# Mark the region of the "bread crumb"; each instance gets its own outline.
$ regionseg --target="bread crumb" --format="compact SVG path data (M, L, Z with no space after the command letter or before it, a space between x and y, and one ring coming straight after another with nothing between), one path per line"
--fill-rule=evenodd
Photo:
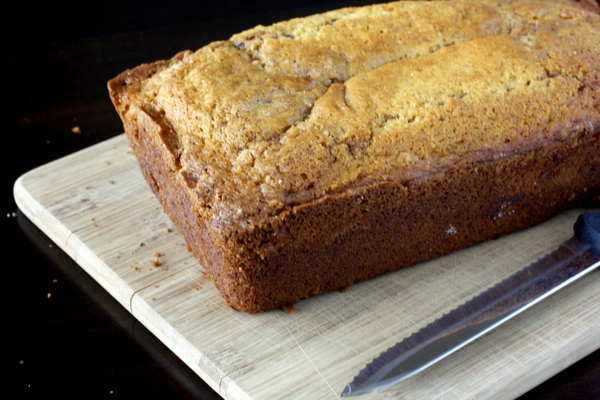
M47 297L48 299L51 298L51 293L47 293Z
M75 134L81 134L82 132L81 128L79 126L75 126L70 130Z
M287 313L294 313L296 310L296 308L294 304L290 304L283 307L283 310Z

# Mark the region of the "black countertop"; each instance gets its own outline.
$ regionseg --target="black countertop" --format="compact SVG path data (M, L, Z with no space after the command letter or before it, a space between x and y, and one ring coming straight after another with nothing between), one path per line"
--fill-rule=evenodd
M213 391L91 278L17 210L11 189L17 177L33 168L122 133L122 125L108 97L105 83L120 72L142 63L167 58L184 49L195 49L250 27L349 5L364 5L369 1L263 1L247 2L234 0L149 2L133 0L113 2L95 0L73 4L48 3L43 5L15 4L16 12L5 15L3 52L0 64L5 99L1 120L5 139L2 181L2 204L6 217L3 222L6 278L5 292L10 318L3 326L9 333L7 344L10 362L6 393L13 398L36 398L93 399L97 398L158 399L220 399ZM525 395L522 399L600 399L600 352L596 351Z

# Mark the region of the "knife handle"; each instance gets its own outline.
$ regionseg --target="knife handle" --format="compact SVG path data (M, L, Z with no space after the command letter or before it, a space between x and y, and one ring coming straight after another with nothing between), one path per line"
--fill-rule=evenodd
M600 212L588 212L580 215L574 226L575 236L582 242L591 247L588 251L594 255L595 257L600 259Z

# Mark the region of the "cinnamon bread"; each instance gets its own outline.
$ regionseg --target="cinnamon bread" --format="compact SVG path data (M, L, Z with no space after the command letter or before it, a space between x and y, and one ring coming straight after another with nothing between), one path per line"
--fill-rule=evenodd
M109 92L147 181L230 307L255 313L285 306L313 295L334 290L537 224L571 207L599 204L600 194L600 9L594 0L453 0L449 1L407 1L345 9L254 28L194 51L183 51L171 59L135 67L109 81Z

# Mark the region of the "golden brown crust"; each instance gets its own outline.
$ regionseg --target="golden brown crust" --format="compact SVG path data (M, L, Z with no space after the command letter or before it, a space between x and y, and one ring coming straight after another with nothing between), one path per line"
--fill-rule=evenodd
M125 72L109 83L109 91L148 182L231 307L254 312L283 306L316 293L335 289L532 225L565 209L591 199L597 201L600 188L600 70L600 16L595 2L559 1L467 1L400 2L361 8L350 8L245 31L226 41L212 43L195 52L182 52L171 60L144 65Z

